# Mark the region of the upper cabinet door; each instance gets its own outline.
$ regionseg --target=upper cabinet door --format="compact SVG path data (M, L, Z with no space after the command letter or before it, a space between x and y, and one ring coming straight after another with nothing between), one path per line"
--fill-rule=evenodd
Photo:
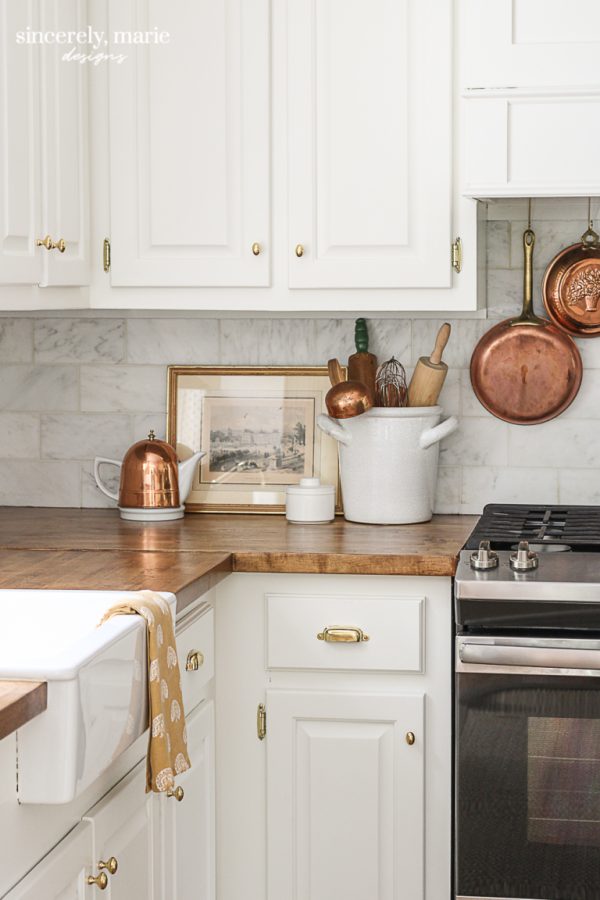
M516 0L460 0L461 20L461 40L460 57L462 87L470 88L497 87L565 87L597 85L600 81L600 2L594 0Z
M450 252L452 147L451 142L451 2L431 4L411 0L288 0L288 111L289 281L292 288L340 287L361 288L448 287L451 282Z
M269 284L269 105L270 29L268 0L199 0L164 3L157 0L109 0L110 32L163 31L163 43L117 47L127 58L121 63L110 64L111 285L166 286L256 286Z
M0 119L2 123L0 136L0 283L32 284L40 282L42 271L42 248L36 248L36 238L41 237L39 215L40 156L39 141L39 47L20 42L19 31L24 38L27 27L35 26L37 5L33 0L0 0Z
M50 251L43 250L44 273L42 283L49 285L85 285L90 281L89 237L88 122L87 65L63 59L70 49L64 45L44 44L37 52L41 52L42 233L51 235L55 243L65 241L64 253L57 248ZM46 31L84 31L88 26L87 0L43 0L41 7L41 30Z

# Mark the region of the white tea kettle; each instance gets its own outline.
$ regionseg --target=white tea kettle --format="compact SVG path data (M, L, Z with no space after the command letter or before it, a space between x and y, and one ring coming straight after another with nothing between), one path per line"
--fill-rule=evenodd
M100 490L108 497L118 502L120 513L123 519L142 521L163 521L181 518L184 513L184 503L191 491L193 478L198 461L205 455L205 451L198 451L182 462L178 461L175 449L169 444L156 438L152 430L146 439L138 442L129 448L122 462L97 456L94 463L95 480ZM102 464L115 465L121 470L119 492L113 492L102 481L99 471Z

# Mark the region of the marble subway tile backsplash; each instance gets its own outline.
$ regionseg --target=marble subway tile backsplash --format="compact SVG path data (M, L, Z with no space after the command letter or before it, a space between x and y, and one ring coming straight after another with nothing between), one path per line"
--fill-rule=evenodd
M159 438L165 435L167 364L323 365L332 356L346 357L353 349L354 319L206 318L192 314L154 317L116 313L102 316L68 314L0 318L0 504L105 507L115 505L96 489L92 462L96 455L120 459L128 446L153 428ZM460 429L442 444L436 507L439 512L478 513L486 502L600 503L600 340L579 341L585 368L583 387L571 408L556 421L529 428L508 425L490 416L477 401L471 389L468 366L474 344L494 320L518 313L522 302L522 233L527 221L527 202L518 200L490 204L488 212L488 319L450 319L454 331L445 356L451 368L440 399L446 413L460 416ZM382 359L394 355L404 363L409 374L420 356L429 354L442 318L369 319L371 350ZM585 228L586 202L571 204L569 216L559 201L534 202L536 307L540 311L539 291L544 268L558 249L577 240ZM105 468L104 479L117 490L118 472Z

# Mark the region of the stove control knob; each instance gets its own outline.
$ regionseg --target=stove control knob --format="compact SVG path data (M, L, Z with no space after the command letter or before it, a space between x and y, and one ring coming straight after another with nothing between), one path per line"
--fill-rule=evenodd
M513 570L520 572L533 570L538 568L539 561L537 553L530 550L528 541L521 541L518 545L517 552L510 555L510 565Z
M477 570L490 570L499 566L499 559L497 553L490 549L490 541L480 541L479 550L472 553L470 559L470 563L471 567Z

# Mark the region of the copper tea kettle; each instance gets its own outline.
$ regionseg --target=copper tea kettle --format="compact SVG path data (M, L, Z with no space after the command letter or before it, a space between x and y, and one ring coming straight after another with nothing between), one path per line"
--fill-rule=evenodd
M193 476L198 462L206 453L200 450L182 462L178 461L175 449L167 442L156 439L154 432L150 431L147 438L136 443L128 449L122 462L97 456L94 462L95 480L100 490L108 497L118 502L122 518L138 520L168 520L183 517L184 503L191 490ZM114 492L105 485L100 476L99 469L102 464L114 465L121 469L119 492Z

